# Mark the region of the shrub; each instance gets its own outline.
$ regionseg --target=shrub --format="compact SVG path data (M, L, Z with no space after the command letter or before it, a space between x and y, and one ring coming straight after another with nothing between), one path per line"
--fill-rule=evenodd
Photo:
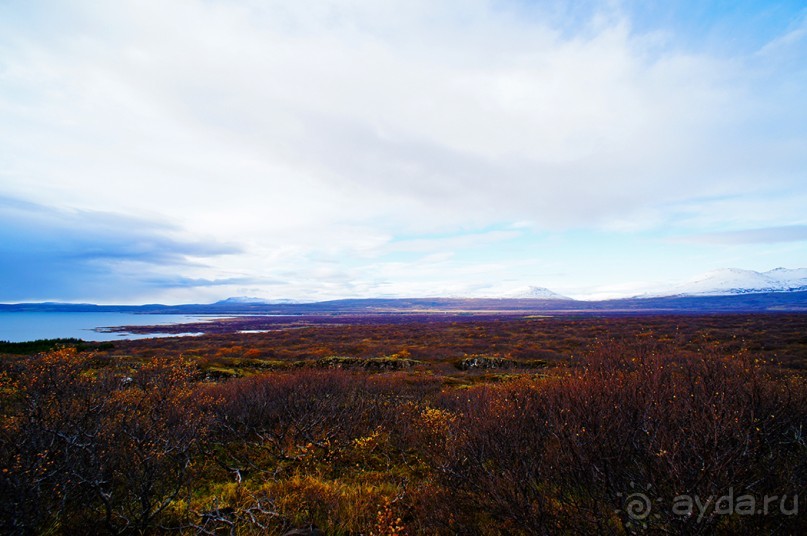
M600 345L556 379L522 380L447 393L439 404L458 418L442 419L449 430L439 435L447 443L434 446L424 439L424 450L444 485L453 490L465 529L472 532L486 524L510 533L549 534L565 531L624 533L635 523L623 510L622 498L638 487L654 497L667 498L667 509L659 508L647 522L662 532L711 533L718 531L765 532L773 529L794 530L804 521L796 516L724 516L712 510L701 516L682 516L669 510L669 501L678 496L718 497L730 492L755 496L793 494L807 486L807 445L801 433L807 423L807 390L803 379L784 375L747 354L725 356L712 347L688 354L650 341L627 344L611 343Z
M188 364L180 361L152 360L129 375L93 370L91 356L76 353L74 349L60 349L19 363L13 386L2 389L4 418L0 436L1 495L11 500L0 501L0 530L13 533L43 532L54 526L65 532L104 525L108 531L143 530L153 526L163 510L177 497L182 487L189 482L191 456L197 444L206 433L208 420L207 401L194 388L192 378L195 372Z

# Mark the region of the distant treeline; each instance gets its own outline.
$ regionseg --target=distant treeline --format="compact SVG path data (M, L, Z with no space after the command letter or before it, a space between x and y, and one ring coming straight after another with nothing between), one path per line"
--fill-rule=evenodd
M39 339L32 341L16 342L0 341L0 353L20 355L29 355L48 351L62 347L71 347L75 348L79 351L98 350L108 350L115 346L111 343L101 343L89 342L76 338L58 338L54 339Z

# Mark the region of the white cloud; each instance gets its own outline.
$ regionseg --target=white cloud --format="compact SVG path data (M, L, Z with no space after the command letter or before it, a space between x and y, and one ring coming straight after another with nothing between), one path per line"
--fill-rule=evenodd
M728 218L744 218L738 207L766 188L804 191L806 109L788 84L805 79L804 71L770 72L771 58L803 45L803 25L772 42L757 56L726 58L676 48L674 34L633 32L629 14L608 3L570 21L561 4L538 8L503 2L350 1L240 2L189 0L170 2L121 0L117 2L52 2L37 7L10 1L0 12L0 192L52 205L111 211L171 221L191 236L202 234L243 245L244 256L220 260L219 273L191 274L198 278L257 272L299 274L336 285L359 285L362 274L320 271L322 263L387 255L401 235L478 232L493 225L528 221L538 229L595 227L625 231L659 228L678 216L667 208L710 196L734 196L742 202L724 208ZM472 247L472 237L461 243L408 244L424 251Z

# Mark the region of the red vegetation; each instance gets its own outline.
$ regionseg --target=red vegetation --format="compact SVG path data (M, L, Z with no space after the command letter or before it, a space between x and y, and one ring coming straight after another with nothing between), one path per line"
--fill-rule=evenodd
M662 319L518 320L416 325L407 324L309 328L270 334L214 347L212 338L181 343L200 345L193 359L142 358L169 341L149 341L124 358L65 349L27 358L0 360L0 533L161 533L169 529L188 534L282 534L292 528L315 525L328 534L624 534L636 532L702 534L804 533L807 480L807 385L800 371L774 366L759 356L762 343L797 352L798 337L786 330L805 321L790 317L775 328L784 336L769 343L759 334L743 343L715 328L708 343L701 334L719 321L706 318L690 340L695 320L683 317L677 327ZM757 498L788 496L787 507L756 515L720 511L713 502L687 516L672 508L676 497L720 498L728 494ZM490 362L507 370L461 371L455 365L464 354L501 355ZM211 370L236 366L213 358L220 351L223 361L242 351L241 378L211 382ZM263 372L255 351L289 352L285 367ZM649 500L653 511L637 518L625 498L638 490ZM540 351L558 352L554 366L537 370L526 365ZM723 321L749 333L770 321L737 317ZM358 358L390 354L400 352L369 367L354 367ZM318 368L316 360L336 353L354 355L353 359L325 361L333 368ZM622 335L617 341L604 337L580 347L594 333ZM396 371L398 360L420 360L416 366Z
M317 318L322 324L306 325L276 317L266 333L244 333L232 332L193 337L162 338L115 342L115 349L107 353L117 356L197 356L217 362L254 358L275 363L315 360L331 356L378 357L407 351L410 358L434 364L444 362L452 365L466 354L496 355L519 360L541 359L552 362L565 359L580 352L597 340L620 339L632 340L639 336L673 344L680 348L694 350L706 342L720 342L723 351L730 352L745 348L792 367L807 368L807 315L792 314L655 316L555 317L430 315L376 315L355 323L355 317L332 316L327 319ZM265 321L258 318L242 318L238 327L248 329Z
M147 529L177 496L189 478L192 459L211 422L209 407L212 399L199 393L191 380L194 371L187 362L159 360L147 361L129 375L122 371L97 370L91 357L62 349L16 364L5 374L13 379L3 391L4 424L0 432L0 452L3 477L0 486L2 496L12 499L0 502L3 530L14 533L58 527L65 532L91 524L115 533Z

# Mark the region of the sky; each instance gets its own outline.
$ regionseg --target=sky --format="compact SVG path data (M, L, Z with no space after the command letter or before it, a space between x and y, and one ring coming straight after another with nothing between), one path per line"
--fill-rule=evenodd
M506 296L535 285L583 299L633 295L724 267L760 270L807 267L807 6L803 1L613 0L171 0L0 0L0 302L205 303L233 296L310 301L353 297Z

